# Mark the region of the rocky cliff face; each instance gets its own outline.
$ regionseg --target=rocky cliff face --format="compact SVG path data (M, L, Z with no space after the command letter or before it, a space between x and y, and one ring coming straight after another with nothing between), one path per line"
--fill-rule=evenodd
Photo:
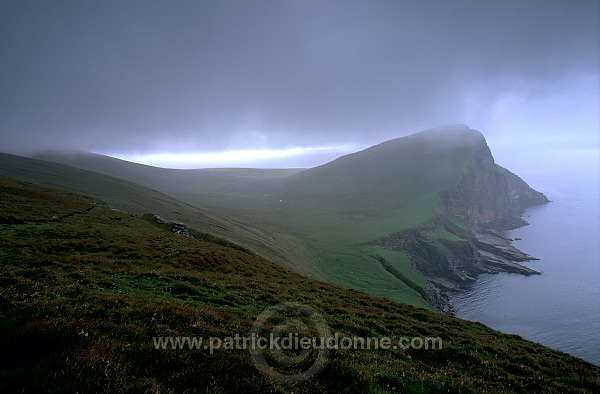
M495 164L488 146L483 137L475 145L472 160L462 178L453 189L442 192L439 197L441 206L448 215L474 228L505 230L518 227L527 224L521 217L524 207L548 202L546 196L532 189L521 178L509 171Z
M514 207L522 210L523 208L534 205L548 203L548 199L544 194L534 190L524 181L519 176L500 166L496 165L498 171L503 175L506 180L509 197Z

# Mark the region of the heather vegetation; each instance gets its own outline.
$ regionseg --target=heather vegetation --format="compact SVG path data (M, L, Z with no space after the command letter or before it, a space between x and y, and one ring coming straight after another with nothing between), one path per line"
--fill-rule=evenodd
M312 279L270 262L241 247L191 229L198 238L173 233L173 226L158 222L150 215L145 218L111 208L98 199L3 178L0 182L0 342L0 392L68 391L73 392L109 391L192 392L309 392L330 391L353 392L483 392L527 391L592 392L600 390L599 368L563 353L469 322ZM352 336L433 336L443 338L443 349L340 350L334 353L320 375L309 381L290 386L271 381L253 367L248 352L222 349L211 354L205 350L155 350L152 336L218 336L247 335L254 320L264 309L283 301L300 302L318 310L333 331Z

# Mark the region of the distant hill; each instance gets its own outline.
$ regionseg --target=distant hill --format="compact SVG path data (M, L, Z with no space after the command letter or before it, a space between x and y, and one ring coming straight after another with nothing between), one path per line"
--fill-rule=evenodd
M512 248L498 231L526 224L520 217L524 206L548 202L544 195L532 189L516 175L496 165L482 134L463 125L451 125L388 141L317 167L304 170L217 169L173 170L141 165L99 155L47 153L39 157L137 182L186 202L226 221L240 221L249 225L248 230L261 235L268 249L276 247L276 252L262 251L264 255L289 268L322 280L420 306L432 305L439 309L448 309L443 292L459 289L472 282L480 273L508 271L530 275L537 273L513 262L531 258Z
M368 392L600 392L600 368L566 354L481 325L308 278L235 246L207 238L193 229L149 214L141 217L113 209L99 199L0 177L0 392L259 392L263 393ZM342 338L388 338L394 344L402 338L439 338L441 346L427 347L417 340L414 346L364 349L338 349L325 356L322 372L312 379L290 385L269 379L254 366L249 350L221 347L215 349L159 346L156 338L217 338L249 337L252 325L266 309L283 302L305 304L323 316L323 323ZM59 170L72 182L69 187L84 187L94 194L107 187L125 197L128 186L140 194L141 202L161 195L117 180L56 165L2 155L2 164L27 166L20 175L46 182L64 182L53 172ZM298 373L286 364L269 359L270 365L286 374ZM286 360L299 356L293 353Z

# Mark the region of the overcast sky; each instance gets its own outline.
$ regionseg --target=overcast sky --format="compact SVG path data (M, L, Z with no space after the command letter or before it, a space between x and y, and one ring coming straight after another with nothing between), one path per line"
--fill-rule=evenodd
M382 0L364 1L269 1L249 0L139 1L81 0L63 1L1 0L0 9L0 152L24 153L48 149L77 149L130 157L148 154L199 152L218 163L213 152L254 150L277 166L288 153L299 164L313 165L326 158L446 123L464 123L483 132L499 151L516 142L533 147L551 145L598 150L599 128L600 4L597 0L437 1Z

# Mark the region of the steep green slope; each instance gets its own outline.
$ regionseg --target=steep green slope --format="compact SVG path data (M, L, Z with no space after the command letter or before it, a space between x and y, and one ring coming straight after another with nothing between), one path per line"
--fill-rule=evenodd
M5 392L292 392L492 392L597 392L600 388L600 369L579 359L524 340L517 336L499 333L484 326L310 279L239 249L166 232L165 226L108 207L98 200L63 191L0 178L0 391ZM230 337L236 335L247 336L256 317L267 308L281 302L299 302L317 310L332 331L348 337L440 337L444 343L441 349L341 349L331 354L322 372L313 379L292 385L274 382L257 371L247 350L222 349L156 349L152 338L159 336Z

